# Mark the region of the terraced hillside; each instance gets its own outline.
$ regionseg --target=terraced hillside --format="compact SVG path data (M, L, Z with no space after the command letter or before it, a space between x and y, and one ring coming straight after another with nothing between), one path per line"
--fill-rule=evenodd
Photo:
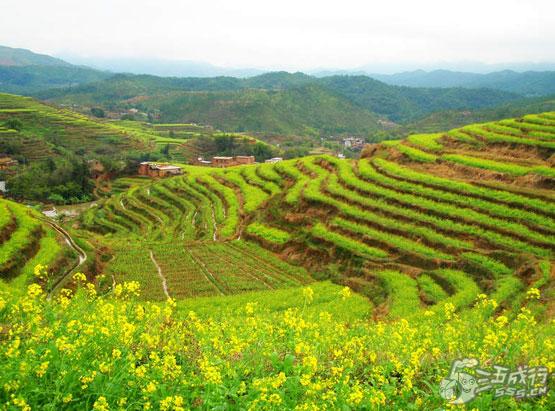
M139 247L145 265L151 253L163 263L165 250L175 248L170 261L191 261L199 249L218 256L214 243L229 247L238 239L249 239L298 265L302 264L318 278L334 278L369 296L379 310L398 316L448 299L458 307L470 304L478 293L484 292L504 304L518 304L526 287L550 285L555 239L555 212L553 155L555 147L555 113L547 113L523 118L470 126L440 134L410 136L406 139L367 147L364 158L359 161L340 160L330 156L315 156L296 160L227 169L187 168L184 176L134 186L88 211L82 218L83 229L103 235L102 241L111 244L115 257L108 270L118 272L121 244L155 244ZM183 284L177 295L217 294L221 287L197 287L194 278L190 287ZM190 275L170 270L173 282ZM156 295L161 296L161 286L156 279ZM152 265L148 278L157 279ZM199 264L210 272L212 263ZM222 253L233 255L229 248ZM141 271L131 268L128 273Z
M42 219L39 213L29 208L14 202L0 199L0 290L9 283L15 289L22 289L27 283L38 280L43 283L47 278L37 279L35 275L35 267L40 264L48 267L49 286L55 283L60 276L70 271L76 266L77 256L67 245L62 234Z
M78 221L68 221L66 226L88 253L91 273L103 273L87 284L85 276L76 273L55 298L47 299L42 288L32 284L21 298L0 288L0 399L10 407L97 409L124 407L205 409L223 407L246 409L445 409L467 400L459 393L439 389L456 379L449 373L456 358L469 358L487 371L499 364L518 373L523 365L546 376L544 385L538 378L530 384L515 383L525 392L524 398L496 394L505 384L486 386L462 408L485 410L497 409L552 410L554 401L553 380L546 377L555 370L554 276L555 200L553 193L552 160L553 112L517 120L467 127L441 134L410 136L407 140L366 147L364 159L353 161L324 156L226 169L185 167L185 175L164 180L129 178L117 181L117 193L87 208ZM343 287L320 280L328 278L351 287Z
M113 152L114 148L119 151L134 149L146 149L155 140L155 136L140 132L111 123L94 121L87 117L73 111L41 103L34 99L8 94L0 94L0 124L15 121L20 125L15 129L0 130L0 143L13 149L17 148L16 153L22 156L29 161L45 159L60 154L60 148L74 152L86 153L90 156L106 155Z

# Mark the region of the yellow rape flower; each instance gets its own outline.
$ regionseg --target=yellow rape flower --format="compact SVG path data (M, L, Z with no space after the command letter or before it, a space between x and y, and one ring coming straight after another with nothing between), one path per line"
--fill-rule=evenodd
M108 411L110 408L108 403L105 397L100 395L93 405L93 410L100 411Z
M527 292L526 295L527 300L528 299L539 299L540 297L540 292L538 288L531 287Z
M48 368L50 362L46 361L42 363L41 364L36 371L36 375L39 377L43 377L46 372Z

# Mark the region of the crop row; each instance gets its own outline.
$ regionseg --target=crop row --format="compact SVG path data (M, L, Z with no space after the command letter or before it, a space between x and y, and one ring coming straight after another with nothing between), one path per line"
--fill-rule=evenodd
M524 222L531 222L540 227L546 227L555 230L555 222L553 219L531 212L494 203L486 200L478 199L474 199L469 203L468 197L447 191L444 191L397 179L391 178L385 175L373 172L372 177L374 181L383 186L407 193L411 193L428 198L452 203L464 207L469 207L499 217L507 219L515 219ZM379 164L388 163L377 158L373 163L379 171L380 169ZM397 176L395 166L389 168L394 176Z
M378 168L393 176L416 183L437 187L442 189L459 193L468 200L468 195L479 197L494 201L517 205L520 207L531 208L547 213L553 213L554 205L539 199L532 198L506 191L487 188L456 180L440 177L427 173L419 172L390 161L379 158L374 158L373 162ZM475 204L476 199L471 199L472 204Z
M376 194L394 201L434 212L435 213L497 229L500 229L540 243L551 244L555 244L555 239L551 236L547 236L532 230L526 226L515 222L509 221L478 212L470 208L460 207L441 201L432 200L427 198L395 191L372 183L373 182L379 182L383 176L376 171L367 159L359 161L359 170L360 174L366 181L361 181L357 187L368 193Z
M389 316L393 318L405 318L410 317L418 313L421 307L421 303L418 292L417 284L416 280L405 274L397 271L388 270L372 273L383 283L384 288L388 295Z
M415 253L426 258L450 261L454 260L453 256L439 251L415 241L409 239L405 237L374 229L370 227L351 221L342 218L336 217L331 222L330 226L362 236L371 240L386 244L400 250L405 253Z
M270 195L275 195L280 193L281 189L274 181L270 181L262 178L257 172L257 171L260 166L256 167L251 166L247 167L243 167L240 172L243 177L248 184L256 186L263 190Z
M260 188L253 184L249 184L236 169L232 169L220 176L239 188L244 201L243 206L244 211L248 213L252 212L258 208L268 198L268 194Z
M218 194L223 200L226 206L226 214L221 229L220 233L223 238L228 238L234 236L238 226L240 214L240 206L234 190L222 184L210 175L205 174L197 177L197 181L202 183L211 191Z
M449 294L430 276L424 273L416 278L417 283L420 291L423 296L425 301L429 303L436 304L444 299L448 298Z
M407 141L412 144L423 148L427 150L434 151L439 151L443 149L443 145L437 141L442 138L444 134L442 133L437 133L435 134L414 134L407 137Z
M426 163L432 163L436 161L438 157L437 156L418 149L404 144L399 140L393 140L391 141L384 141L382 144L385 146L394 148L401 153L405 155L410 159L414 161Z
M342 182L347 185L358 191L361 191L372 196L358 194L354 191L347 192L349 195L344 197L350 201L365 207L376 209L394 216L400 216L410 221L418 221L427 224L442 231L467 235L513 250L528 252L540 256L550 256L551 252L548 250L500 233L485 229L477 225L464 223L448 218L441 218L427 212L425 208L423 213L414 207L415 203L408 202L408 207L396 205L395 202L398 197L395 193L387 197L383 195L383 190L379 189L375 186L371 186L356 178L352 169L348 163L338 161L337 164L338 175ZM389 198L392 202L379 198L381 197ZM390 194L386 190L385 194Z
M440 157L445 161L461 164L466 166L490 170L515 176L523 176L532 173L552 178L555 178L555 171L553 168L546 166L523 166L512 163L501 162L482 158L456 154L447 154Z
M290 162L280 162L275 165L275 169L282 174L286 176L290 179L294 181L293 185L288 188L285 198L285 202L288 204L297 204L299 201L301 193L304 187L308 181L308 177L296 168L295 165Z
M254 222L249 224L246 230L246 232L256 237L258 237L273 244L282 245L286 243L290 240L291 236L289 233L280 229L262 224L258 222Z
M551 149L555 149L555 142L551 141L546 141L539 139L534 139L523 136L516 136L518 135L500 133L501 130L498 125L494 125L486 124L486 128L479 126L467 126L460 130L474 136L480 137L490 142L495 142L517 144L546 148Z
M32 217L26 207L14 203L8 207L16 219L17 228L13 231L8 239L0 245L0 275L5 275L13 267L24 260L26 251L34 242L39 240L42 234L41 223L36 218Z
M385 251L375 247L371 247L365 244L351 238L330 230L322 223L316 223L311 230L311 235L316 238L330 243L343 250L358 256L372 260L380 259L381 260L388 257L388 253Z

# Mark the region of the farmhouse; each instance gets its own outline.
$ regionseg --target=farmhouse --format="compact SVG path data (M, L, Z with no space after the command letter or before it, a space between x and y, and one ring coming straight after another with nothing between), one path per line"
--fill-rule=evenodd
M13 159L10 157L4 154L0 154L0 170L7 170L18 165L18 161Z
M181 175L183 171L181 167L173 165L150 162L142 162L139 166L138 174L140 175L152 177L165 177L177 175Z
M364 146L366 141L362 138L352 137L348 137L343 140L344 147L353 150L361 150Z
M255 156L238 156L234 157L222 156L217 156L212 158L211 165L215 167L223 168L233 166L239 165L254 164L255 162Z
M266 163L274 164L278 162L283 161L283 158L281 157L276 157L269 159L265 160L265 164Z

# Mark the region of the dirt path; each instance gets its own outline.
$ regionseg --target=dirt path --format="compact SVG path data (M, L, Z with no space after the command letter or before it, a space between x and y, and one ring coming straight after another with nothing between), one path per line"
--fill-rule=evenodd
M217 241L217 226L216 221L214 204L213 203L211 209L212 213L213 227L214 231L213 236L213 241Z
M152 251L153 250L149 250L150 256L150 258L157 269L159 277L161 278L162 282L163 291L167 298L170 298L167 287L167 283L166 279L163 275L161 268L157 262Z
M78 257L78 261L73 265L54 283L50 292L49 297L60 287L63 285L72 272L84 264L87 259L87 253L77 245L69 233L64 229L53 221L46 219L42 219L45 223L49 225L56 231L63 236L65 241L68 245L71 248L77 253Z

